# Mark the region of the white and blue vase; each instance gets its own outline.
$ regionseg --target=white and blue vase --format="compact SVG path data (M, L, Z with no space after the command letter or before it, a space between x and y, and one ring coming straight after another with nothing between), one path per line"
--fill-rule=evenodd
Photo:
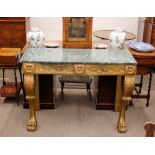
M45 39L44 34L40 29L39 31L39 27L32 27L28 33L27 34L27 40L29 47L37 48L42 46L44 42Z
M111 44L111 46L118 48L119 46L119 48L123 48L125 46L123 46L126 40L126 33L122 31L122 28L117 28L116 30L111 32L110 35L109 39Z

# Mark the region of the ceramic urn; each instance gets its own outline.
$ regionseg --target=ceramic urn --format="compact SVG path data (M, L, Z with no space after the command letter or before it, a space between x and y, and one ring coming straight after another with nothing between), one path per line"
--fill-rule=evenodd
M42 46L45 39L44 37L44 33L40 30L39 31L39 27L32 27L28 33L27 34L27 40L29 47L38 48L36 47L41 47Z

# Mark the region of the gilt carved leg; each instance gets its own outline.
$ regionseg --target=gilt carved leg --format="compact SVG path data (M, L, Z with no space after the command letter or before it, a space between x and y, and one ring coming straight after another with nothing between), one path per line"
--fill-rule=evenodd
M126 106L127 104L131 99L132 92L135 84L135 76L133 75L127 75L124 77L123 86L123 91L121 103L121 109L119 115L119 119L117 127L118 127L118 131L121 133L123 133L127 132L127 128L125 120L125 116Z
M24 80L24 84L26 92L26 99L27 99L29 104L30 114L27 126L27 130L33 132L31 131L35 131L37 128L37 123L35 111L35 104L34 106L35 100L35 79L33 74L25 74Z

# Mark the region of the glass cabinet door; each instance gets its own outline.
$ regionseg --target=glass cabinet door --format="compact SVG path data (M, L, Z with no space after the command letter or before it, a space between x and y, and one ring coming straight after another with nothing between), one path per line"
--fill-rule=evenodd
M66 48L91 48L92 46L92 17L63 17L63 47Z
M68 32L69 34L68 33L69 38L85 38L86 36L86 25L85 18L83 17L72 17L71 16L70 21L68 24Z

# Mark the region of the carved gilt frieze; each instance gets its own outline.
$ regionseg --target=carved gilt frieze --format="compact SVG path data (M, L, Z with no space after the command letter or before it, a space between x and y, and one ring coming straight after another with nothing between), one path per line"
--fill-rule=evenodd
M119 65L121 66L115 65L87 65L86 70L86 74L91 75L107 75L105 74L112 75L124 75L125 71L124 73L124 65Z
M33 64L27 63L29 64L23 64L23 70L25 74L30 74L34 73L35 65Z
M136 74L136 66L132 65L102 65L80 64L25 64L23 65L24 73L45 74L64 74L69 75L74 74L79 75L77 74L86 75L125 75Z
M76 64L78 65L74 65L74 70L75 74L85 74L86 68L86 66L81 64Z
M125 73L128 74L136 74L136 69L138 68L134 65L129 65L125 66Z

